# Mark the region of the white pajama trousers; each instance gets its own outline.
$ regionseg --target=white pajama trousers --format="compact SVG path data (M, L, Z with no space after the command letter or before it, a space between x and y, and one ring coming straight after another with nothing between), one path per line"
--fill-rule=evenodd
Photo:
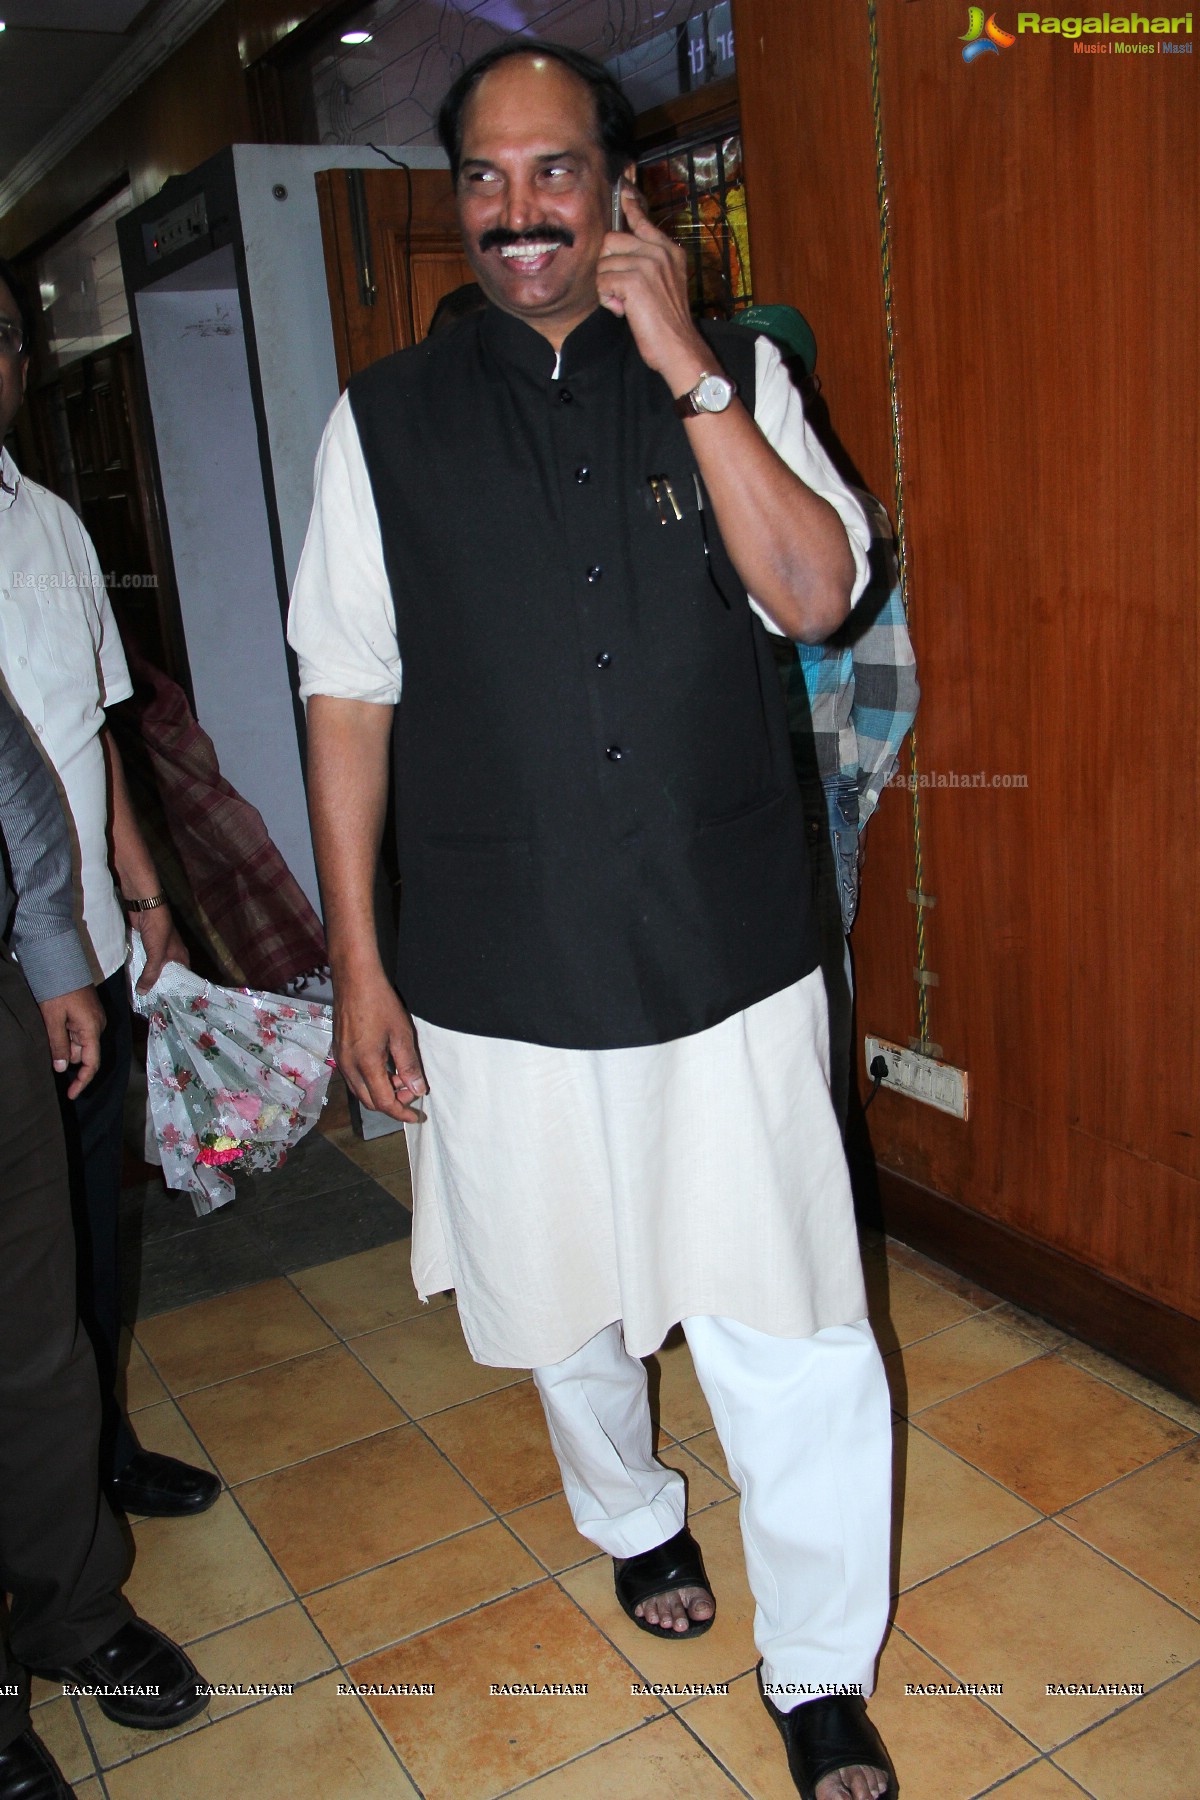
M890 1402L880 1354L867 1321L822 1329L809 1338L772 1337L727 1318L693 1315L682 1322L697 1375L741 1498L740 1516L748 1580L755 1602L754 1636L763 1661L763 1681L784 1685L772 1698L782 1712L810 1697L807 1687L858 1683L869 1696L888 1611L891 1449ZM653 1548L682 1528L686 1514L684 1479L654 1459L645 1367L625 1350L620 1324L613 1322L562 1362L533 1370L576 1528L607 1554L622 1558Z

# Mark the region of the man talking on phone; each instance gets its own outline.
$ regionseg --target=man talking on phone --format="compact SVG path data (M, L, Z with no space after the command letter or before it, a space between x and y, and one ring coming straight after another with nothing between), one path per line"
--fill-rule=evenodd
M516 38L466 68L440 111L466 253L488 304L477 316L354 377L324 436L290 624L308 710L310 801L333 969L337 1062L360 1101L406 1122L414 1186L413 1274L422 1297L453 1286L471 1354L485 1364L532 1367L577 1528L614 1559L616 1600L641 1629L683 1639L709 1627L716 1604L686 1520L683 1481L653 1458L643 1358L680 1321L738 1488L764 1698L808 1800L879 1800L895 1782L865 1708L888 1609L890 1410L881 1361L870 1330L845 1162L829 1093L827 1017L808 892L804 823L767 631L817 642L838 626L866 581L868 532L862 513L811 436L775 349L741 329L692 323L682 252L648 222L633 185L634 115L607 71L572 50ZM371 903L394 723L402 903L396 984L380 962ZM611 230L617 184L624 231Z

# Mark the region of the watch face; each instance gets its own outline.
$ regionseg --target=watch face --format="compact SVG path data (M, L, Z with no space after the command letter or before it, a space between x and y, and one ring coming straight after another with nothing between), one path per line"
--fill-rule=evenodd
M702 378L695 391L697 403L702 410L710 412L719 412L725 410L730 404L734 391L733 384L727 379L719 375L707 374Z

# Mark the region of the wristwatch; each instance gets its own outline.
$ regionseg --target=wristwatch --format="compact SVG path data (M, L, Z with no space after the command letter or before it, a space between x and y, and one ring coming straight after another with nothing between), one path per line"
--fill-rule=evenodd
M674 400L674 407L678 416L684 419L707 413L720 413L727 409L737 391L736 384L724 375L705 371L694 388Z

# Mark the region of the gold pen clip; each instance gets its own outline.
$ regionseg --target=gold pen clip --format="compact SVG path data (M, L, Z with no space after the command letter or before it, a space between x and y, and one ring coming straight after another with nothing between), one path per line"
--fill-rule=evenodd
M647 477L657 507L660 524L670 524L672 513L676 522L682 522L683 516L670 480L664 473Z

